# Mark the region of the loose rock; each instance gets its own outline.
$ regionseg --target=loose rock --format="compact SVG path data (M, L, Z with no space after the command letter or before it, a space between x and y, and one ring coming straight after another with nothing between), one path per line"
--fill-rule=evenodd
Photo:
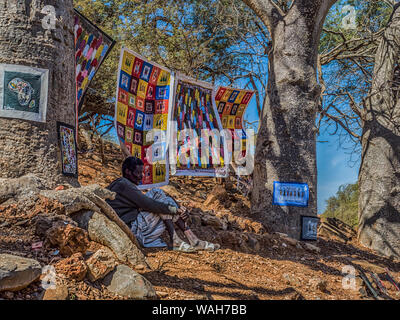
M35 281L40 277L42 268L39 262L33 259L23 258L23 257L7 254L0 254L0 291L17 291L22 289L26 287L30 284Z
M141 299L156 298L156 293L153 287L149 281L126 265L118 265L112 273L108 274L104 279L103 282L107 287L108 290L114 293L128 298L137 299Z
M313 288L318 290L322 292L326 292L327 290L327 284L328 284L326 280L323 280L319 278L313 278L309 280L309 286L310 284Z
M248 241L249 247L256 251L259 251L260 249L260 245L259 241L255 238L249 235L248 237Z
M60 223L55 226L49 229L46 234L47 235L47 239L52 245L57 246L60 250L61 255L66 256L70 256L75 253L85 253L89 244L88 235L86 231L78 227L72 225L70 224Z
M55 268L57 273L61 273L69 279L73 279L79 281L83 280L87 272L87 267L83 259L83 257L81 253L75 253L70 257L59 261L55 264Z
M101 158L98 156L94 154L93 153L92 158L93 160L99 162L101 162Z
M45 236L47 231L51 228L57 223L62 222L68 223L73 225L76 223L66 215L54 214L39 214L39 215L35 217L35 234L39 236L39 237L43 237Z
M305 248L310 251L312 252L319 253L320 253L321 249L318 247L309 243L304 243Z
M111 250L107 248L103 248L95 252L86 262L88 269L88 276L89 280L93 282L99 279L103 278L110 272L114 269L117 264L114 255Z
M14 293L10 291L6 292L5 292L4 296L8 299L13 299L14 297Z
M136 265L135 268L137 270L143 270L147 267L142 264L138 264L140 265Z
M219 219L218 217L209 215L204 215L201 217L203 225L209 225L215 227L218 231L218 229L223 230L227 230L227 226L226 223Z
M47 289L44 293L42 300L67 300L69 294L68 289L66 286L59 284L57 284L55 289Z
M283 237L283 240L287 243L292 246L296 246L296 248L299 242L295 239L288 237Z
M283 274L283 279L284 279L287 285L298 286L302 285L301 284L299 280L294 276L290 274L286 273Z
M226 198L228 197L227 193L225 189L218 186L215 186L207 198L204 203L205 206L209 206L211 204L222 198Z
M72 214L71 213L71 218L76 222L80 228L87 230L89 221L93 215L93 211L83 210Z
M88 224L88 231L90 239L103 245L111 249L118 259L119 260L134 265L146 263L143 253L137 248L123 231L116 224L100 213L95 212L90 220Z
M156 292L157 296L161 298L164 298L168 296L168 293L167 292L157 291Z

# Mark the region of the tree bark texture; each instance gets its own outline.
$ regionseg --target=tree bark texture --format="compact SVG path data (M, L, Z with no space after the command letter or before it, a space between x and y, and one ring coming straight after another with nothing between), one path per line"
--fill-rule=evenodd
M359 199L359 224L358 233L359 241L364 245L384 255L400 257L400 129L400 101L399 97L400 81L395 71L399 68L400 48L400 7L397 5L379 46L376 54L373 80L370 94L366 102L366 108L362 139L362 158L359 179L360 194Z
M15 178L30 173L36 174L47 181L50 187L60 183L69 183L78 187L77 179L61 175L61 156L57 133L57 120L75 126L75 85L73 15L73 5L72 0L0 0L0 63L12 64L40 68L49 70L48 98L46 123L42 123L8 118L0 118L0 178ZM42 28L42 19L47 15L40 12L47 5L52 5L56 11L56 30L50 30Z
M299 0L294 2L291 8L285 14L274 5L270 3L270 12L259 15L261 19L268 17L264 23L268 26L272 39L272 49L269 55L269 76L267 97L263 109L256 147L254 177L254 183L251 202L253 215L258 219L262 221L270 232L280 232L285 233L294 238L299 239L301 231L301 216L317 216L317 178L316 155L316 128L315 124L318 101L321 89L317 81L317 59L319 39L323 23L330 8L335 1L314 0L314 1ZM310 191L309 205L305 208L300 207L272 205L274 181L307 183ZM244 0L251 8L261 2L265 4L266 0ZM259 6L258 11L263 10L263 6Z

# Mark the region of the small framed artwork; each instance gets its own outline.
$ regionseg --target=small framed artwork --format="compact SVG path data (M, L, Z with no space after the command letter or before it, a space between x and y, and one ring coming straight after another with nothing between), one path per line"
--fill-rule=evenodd
M48 85L49 71L46 69L41 69L25 66L18 65L0 64L0 117L15 118L39 122L46 122L47 103L48 95Z
M273 205L286 206L308 207L309 195L309 188L307 183L287 182L279 182L275 181L273 187Z
M317 233L318 225L320 218L313 216L301 216L301 240L310 241L316 241L317 239Z
M61 122L57 122L57 129L61 152L62 172L64 175L69 176L78 177L77 152L77 148L75 136L75 127Z

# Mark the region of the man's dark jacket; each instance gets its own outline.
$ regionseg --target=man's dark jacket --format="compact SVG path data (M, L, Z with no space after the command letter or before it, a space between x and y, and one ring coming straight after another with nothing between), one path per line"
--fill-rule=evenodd
M176 214L176 207L168 205L159 201L150 198L146 196L138 189L136 185L126 178L122 177L112 182L107 188L111 191L115 192L116 196L114 200L106 200L108 204L112 207L119 217L129 226L130 226L132 222L136 220L139 211L145 211L160 214L169 214L173 215Z

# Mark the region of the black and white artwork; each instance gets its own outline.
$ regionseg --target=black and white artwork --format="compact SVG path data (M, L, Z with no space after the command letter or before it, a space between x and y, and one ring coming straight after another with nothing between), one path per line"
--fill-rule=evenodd
M317 234L318 224L320 219L317 217L305 216L301 216L301 240L309 240L316 241L317 239Z

